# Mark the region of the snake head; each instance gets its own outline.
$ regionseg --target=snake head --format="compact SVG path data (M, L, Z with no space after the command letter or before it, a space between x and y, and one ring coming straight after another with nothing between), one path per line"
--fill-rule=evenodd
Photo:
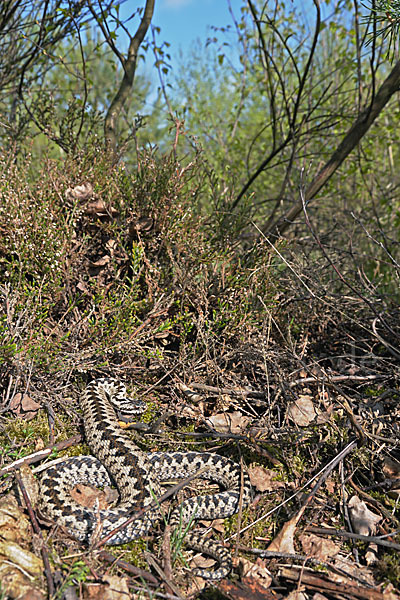
M115 379L109 378L102 378L93 381L87 386L86 391L87 395L91 393L92 388L96 390L97 393L102 393L107 397L117 414L122 427L126 427L137 419L137 417L144 413L146 409L146 403L137 398L132 398L128 397L125 385Z

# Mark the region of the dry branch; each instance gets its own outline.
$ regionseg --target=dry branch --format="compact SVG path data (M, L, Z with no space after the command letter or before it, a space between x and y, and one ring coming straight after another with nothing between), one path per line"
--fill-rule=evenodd
M47 448L36 452L30 455L23 457L4 467L0 470L0 477L8 473L20 468L22 465L26 464L26 465L38 462L51 455L53 451L58 451L62 450L79 443L82 441L82 437L79 433L71 438L67 439L58 443L53 446Z
M390 596L378 590L368 588L364 586L353 585L348 582L336 582L332 581L325 576L306 571L301 570L297 567L287 567L282 569L281 576L289 581L298 582L308 589L317 590L321 592L329 593L335 598L341 598L367 600L389 600ZM392 596L392 598L397 598L397 596Z

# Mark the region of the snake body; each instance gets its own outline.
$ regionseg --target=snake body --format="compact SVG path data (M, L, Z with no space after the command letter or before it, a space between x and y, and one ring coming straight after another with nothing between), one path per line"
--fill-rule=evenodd
M226 489L216 494L192 497L181 503L172 513L169 523L173 531L184 531L184 544L214 557L220 563L216 570L195 569L192 573L207 579L216 580L226 576L231 568L231 559L228 550L215 540L203 538L197 531L186 531L186 525L194 519L205 519L226 518L238 512L240 502L244 508L251 502L251 487L248 476L236 463L219 455L199 452L143 452L130 438L123 434L118 424L117 412L137 416L146 408L143 402L127 398L125 385L111 379L98 379L88 385L81 399L86 439L95 456L84 456L72 457L47 469L40 478L40 508L41 512L64 527L75 538L90 545L99 538L103 539L125 523L133 514L148 506L152 506L112 535L106 544L116 545L125 543L145 535L156 521L160 520L161 512L154 499L161 496L160 482L170 479L183 479L202 470L199 477L219 483ZM78 484L89 484L99 487L115 485L119 493L119 500L116 506L105 510L85 507L74 501L69 492Z

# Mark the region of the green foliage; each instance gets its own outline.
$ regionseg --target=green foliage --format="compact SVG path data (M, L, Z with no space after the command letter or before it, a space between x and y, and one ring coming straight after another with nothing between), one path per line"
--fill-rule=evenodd
M103 143L104 118L123 76L123 70L115 56L102 39L98 31L87 27L81 34L80 40L75 36L70 36L59 42L53 55L43 55L39 64L46 73L30 88L28 110L24 100L7 96L0 100L0 126L4 125L3 136L9 144L10 138L24 154L31 152L36 160L49 155L57 159L60 155L60 148L69 153L75 153L80 148L89 148L94 142L98 145ZM150 86L148 78L139 72L135 77L135 90L124 107L122 118L118 122L117 134L122 148L127 147L135 140L141 145L150 142L155 142L159 128L160 108L157 98L150 106L147 100Z
M397 590L400 586L400 567L397 552L393 551L392 553L385 553L378 563L379 572L382 579L388 579L395 587Z
M372 388L357 388L351 376L364 366L347 353L347 340L356 341L386 382L395 378L385 351L396 344L378 346L369 324L398 297L399 253L398 236L400 196L396 169L399 153L398 109L394 101L320 194L320 202L305 207L309 221L306 229L302 216L293 228L294 236L284 242L266 239L268 219L294 202L335 149L362 107L371 101L370 57L360 54L359 31L347 13L348 3L336 5L331 15L322 21L318 42L309 64L312 33L298 5L279 3L274 14L263 9L265 2L253 2L261 18L252 21L245 2L230 47L219 42L229 30L217 31L205 50L198 44L174 80L173 107L178 113L174 150L139 149L149 141L169 149L166 121L160 118L160 101L148 111L147 128L141 128L149 86L145 78L136 78L136 89L117 133L125 149L125 163L114 164L104 151L101 140L103 116L122 74L96 35L88 32L79 49L67 38L30 98L40 129L17 102L13 132L7 140L15 145L0 158L0 378L32 383L33 390L55 389L54 381L73 381L77 388L94 375L112 372L142 376L147 388L170 386L171 373L180 381L207 374L214 385L263 390L269 401L257 403L246 397L247 409L256 427L249 434L242 456L268 465L265 449L285 465L276 477L300 489L353 434L345 411L330 382L324 379L319 392L309 383L322 419L301 430L287 419L287 401L297 394L305 372L318 379L345 370L346 395L356 406L361 396L373 397ZM46 417L42 411L31 425L19 418L4 426L0 438L4 463L31 452L38 436L48 439ZM287 521L287 511L280 511L267 525L263 517L247 535L261 545ZM87 564L78 561L63 567L66 576L58 595L88 578ZM352 454L351 472L372 475L373 454L367 445ZM236 406L236 398L204 398L192 414L204 418L221 403L225 412ZM270 497L267 493L241 515L241 526L250 524L256 510L269 513ZM146 542L130 543L125 558L141 563ZM162 43L154 47L161 74L167 75L169 55ZM196 431L199 422L184 410L178 419L186 432ZM399 575L387 555L382 562L382 574L397 583ZM176 447L198 450L200 443L169 434ZM159 413L162 391L145 414L146 422ZM165 439L151 438L143 444L147 449L169 447ZM328 511L341 490L327 491L322 509ZM394 438L389 419L379 430L381 440ZM179 558L184 528L172 542L173 556ZM264 167L243 196L239 191L264 161ZM374 73L375 90L388 72L384 64ZM226 521L226 534L237 532L237 516ZM88 449L76 445L68 454L80 454ZM364 427L368 428L367 407L361 413ZM288 489L272 492L283 500ZM60 159L59 146L70 154ZM86 196L79 193L84 186L92 191ZM362 299L371 311L363 314ZM378 390L384 407L384 388ZM3 99L5 114L11 108ZM351 295L343 282L350 281Z
M30 443L34 442L33 438L36 432L31 425L28 425L22 420L13 421L2 433L3 441L0 448L0 455L2 462L15 461L30 453ZM17 446L14 444L18 442Z
M377 0L369 4L369 9L372 13L365 18L366 24L369 24L371 14L373 18L375 31L371 32L367 40L367 45L375 43L378 38L382 38L388 42L387 58L394 60L400 29L400 4L399 0Z
M35 172L27 166L22 177L16 164L3 156L4 173L0 219L0 228L4 232L0 249L0 273L4 284L2 292L8 311L0 314L1 333L0 358L4 364L30 364L51 373L76 363L76 336L84 334L87 357L82 363L92 360L100 367L142 335L149 336L155 341L148 347L136 349L142 355L162 357L165 340L181 339L196 354L211 339L222 335L245 337L246 327L256 324L265 308L273 302L273 287L269 273L269 250L263 244L240 255L236 253L233 240L210 232L207 221L192 210L198 191L190 182L200 166L194 161L187 167L181 167L172 154L158 157L153 151L141 154L139 171L133 175L123 167L111 167L102 151L94 151L77 160L69 159L64 163L49 161L41 171ZM83 181L91 182L94 196L87 201L73 195L74 186ZM160 315L155 319L148 316L159 311Z
M65 592L69 587L77 585L86 581L87 578L90 573L90 568L84 561L76 560L71 566L67 564L63 564L63 569L67 571L65 578L60 587L57 591L55 596L57 599L61 598Z
M257 236L254 223L267 232L267 226L299 200L299 188L307 188L323 165L328 161L363 108L369 105L372 91L370 66L379 52L386 53L390 47L389 40L375 36L375 50L366 53L360 42L367 31L354 17L347 2L330 11L321 6L322 20L314 51L311 55L316 13L310 12L305 19L298 5L279 3L271 13L263 2L255 2L257 24L245 2L234 29L228 27L215 30L204 48L199 41L182 57L180 70L172 75L172 90L170 100L180 119L185 119L186 135L180 138L181 147L189 151L200 148L204 167L199 174L198 207L209 216L214 230L239 238ZM379 294L398 302L399 252L395 234L399 219L399 187L394 166L398 160L398 110L394 98L355 150L346 160L309 207L311 220L316 232L343 256L344 274L353 273L354 266L347 260L346 249L355 234L357 252L353 256L358 272L364 272L376 288L357 281L362 295ZM383 62L374 71L373 87L376 91L387 75L389 66ZM301 231L308 235L302 214L297 220ZM337 294L342 288L341 282L337 282ZM243 188L254 177L248 189Z
M247 198L247 205L243 210L248 216L269 216L273 199L282 194L288 167L293 160L301 163L306 155L309 162L314 157L328 156L335 146L338 133L337 126L343 131L344 120L354 113L357 73L354 68L356 53L353 33L335 16L321 32L319 44L311 65L310 76L302 83L301 76L305 71L312 39L308 25L296 8L281 4L275 9L273 18L261 11L262 3L258 3L265 49L261 48L258 31L251 21L248 9L243 8L236 37L232 39L232 32L218 31L205 50L198 42L190 54L183 57L180 71L175 75L173 101L178 112L184 115L188 129L200 142L208 168L213 172L226 197L225 210L229 211L232 204L232 190L238 193L248 178L269 155L270 160L251 188L253 198ZM298 182L298 173L291 171L292 187L286 192L291 195ZM223 210L220 188L218 195L219 213ZM342 116L341 122L337 122L338 111ZM292 136L292 143L287 143L288 136ZM224 45L220 39L229 39ZM298 115L295 125L295 109Z

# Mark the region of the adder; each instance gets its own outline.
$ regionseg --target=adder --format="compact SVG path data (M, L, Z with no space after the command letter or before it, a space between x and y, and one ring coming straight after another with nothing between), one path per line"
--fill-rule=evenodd
M240 501L244 508L250 504L252 491L247 472L241 472L240 466L229 459L213 454L202 452L143 452L119 427L118 414L137 416L144 411L145 405L142 401L127 399L125 386L113 379L98 379L89 384L81 397L81 401L86 439L95 456L82 456L67 458L62 462L48 468L41 476L40 485L41 492L40 511L62 526L75 538L90 545L95 539L102 538L106 537L138 511L146 507L151 507L110 537L107 543L113 545L123 544L146 534L161 516L160 508L154 500L161 496L160 482L172 479L183 479L204 469L198 477L216 482L226 489L218 493L188 498L173 510L169 522L173 530L184 536L184 543L193 549L212 556L219 562L218 568L212 571L196 568L193 573L206 579L217 580L227 575L231 568L230 552L220 542L202 537L198 531L185 531L191 520L225 518L238 512ZM86 508L72 499L69 491L80 483L99 487L115 485L120 495L117 505L106 509Z

